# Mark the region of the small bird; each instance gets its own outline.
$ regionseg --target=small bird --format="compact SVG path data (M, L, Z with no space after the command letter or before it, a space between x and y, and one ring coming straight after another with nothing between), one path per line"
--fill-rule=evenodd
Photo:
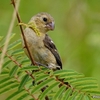
M47 13L43 12L42 12L40 13L39 13L31 18L31 19L27 25L26 23L26 29L25 27L24 33L27 43L28 47L30 50L31 54L34 59L36 64L40 66L43 66L49 68L49 69L58 70L62 69L62 63L56 47L54 43L48 35L47 32L51 30L54 30L55 26L55 23L53 17L51 17L51 15ZM24 50L27 56L29 57L27 50L25 47L24 40L23 43Z

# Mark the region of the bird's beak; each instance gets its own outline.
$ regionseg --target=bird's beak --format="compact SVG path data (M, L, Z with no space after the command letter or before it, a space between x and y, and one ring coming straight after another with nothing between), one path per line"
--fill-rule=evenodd
M50 30L54 30L55 26L54 22L51 22L46 24L46 28Z

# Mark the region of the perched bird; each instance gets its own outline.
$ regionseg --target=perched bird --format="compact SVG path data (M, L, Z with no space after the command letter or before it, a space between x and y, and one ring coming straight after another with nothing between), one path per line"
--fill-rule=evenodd
M41 13L40 13L32 17L28 24L26 24L26 27L24 31L24 35L25 35L28 46L28 48L29 48L32 55L34 59L36 64L40 66L41 65L50 69L54 69L54 70L58 69L58 70L62 69L62 63L59 55L55 45L51 39L47 34L48 31L53 30L54 30L55 26L55 23L53 17L50 17L52 16L47 13L43 12ZM23 42L23 46L25 50L25 52L29 58L29 56L28 53L25 47L24 40Z

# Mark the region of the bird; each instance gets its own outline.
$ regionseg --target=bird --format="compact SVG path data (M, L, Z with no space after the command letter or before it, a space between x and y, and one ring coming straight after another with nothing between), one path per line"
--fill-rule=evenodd
M61 70L62 68L62 62L57 49L54 43L47 33L49 31L53 31L55 28L55 22L53 17L49 14L45 12L40 12L42 13L39 13L33 16L30 20L28 24L19 23L21 24L19 25L24 25L27 27L24 30L24 35L26 39L27 44L32 56L34 59L35 63L39 66L43 66L49 69L54 70ZM30 58L27 50L25 47L25 43L23 39L23 36L22 38L22 44L25 52L28 57Z

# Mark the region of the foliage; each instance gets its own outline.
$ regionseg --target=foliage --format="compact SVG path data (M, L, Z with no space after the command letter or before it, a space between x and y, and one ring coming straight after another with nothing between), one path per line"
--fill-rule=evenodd
M53 71L43 67L39 67L31 65L30 64L30 60L25 56L22 48L21 47L21 40L19 39L14 42L10 43L7 50L4 60L5 61L3 65L2 72L0 75L0 94L4 94L8 92L10 92L10 95L5 99L8 100L45 100L43 99L49 100L47 99L54 100L90 100L94 97L92 96L98 96L100 95L100 91L98 90L98 86L97 82L94 78L90 77L85 77L84 75L72 70L63 70ZM0 37L0 54L2 53L2 49L4 45L4 38L2 37ZM16 35L14 34L10 37L14 37Z
M48 0L27 0L27 3L25 0L21 0L20 6L19 10L21 18L23 22L28 23L28 22L32 16L40 12L46 12L50 14L54 17L55 21L55 30L52 32L50 32L48 33L55 43L58 49L62 59L63 63L64 66L68 66L66 67L63 68L65 69L72 69L85 74L85 76L94 77L98 80L99 86L100 84L100 76L99 72L100 68L100 24L100 8L99 3L100 5L100 0L60 0L56 1L52 0L46 1ZM0 5L1 3L0 10L1 15L0 18L0 35L6 36L6 34L8 30L10 22L12 18L13 9L11 4L10 3L11 0L0 0ZM18 23L15 23L13 30L14 33L18 33L17 34L15 38L13 38L13 40L17 40L20 36L20 31L18 26L17 28Z

